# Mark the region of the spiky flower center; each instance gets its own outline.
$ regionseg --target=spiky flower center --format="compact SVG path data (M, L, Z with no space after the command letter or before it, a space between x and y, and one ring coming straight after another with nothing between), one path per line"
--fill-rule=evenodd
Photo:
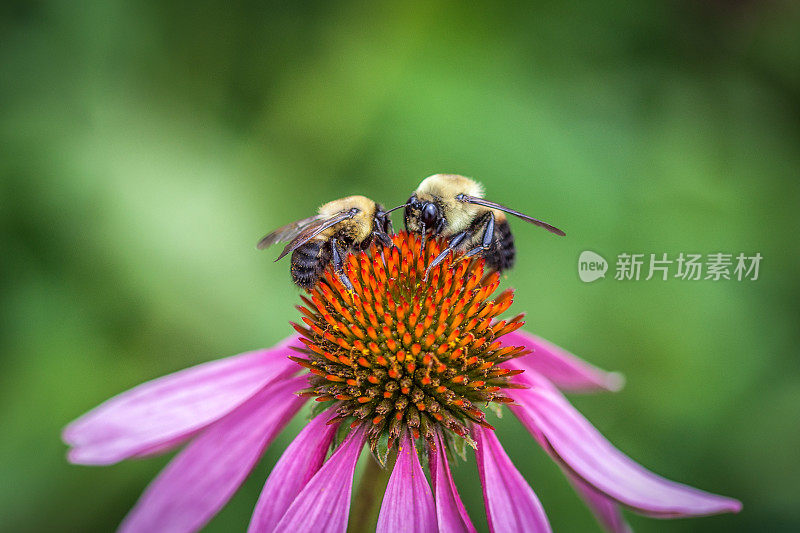
M514 291L508 288L493 299L488 298L499 288L499 273L485 273L483 259L447 259L425 276L428 262L439 254L444 241L430 238L422 251L420 237L402 232L392 237L396 246L391 249L373 246L361 253L348 256L345 269L354 289L349 292L328 268L322 281L303 298L305 306L298 306L304 325L293 324L306 348L298 350L305 356L291 358L311 371L310 387L302 393L316 398L317 402L329 402L338 420L351 419L351 427L364 426L373 449L383 436L390 449L406 427L417 437L431 438L438 425L462 437L467 437L470 422L490 427L479 405L511 402L502 389L515 386L508 379L519 372L497 366L503 362L524 354L524 348L502 345L498 338L523 326L521 314L507 320L495 319L510 308Z

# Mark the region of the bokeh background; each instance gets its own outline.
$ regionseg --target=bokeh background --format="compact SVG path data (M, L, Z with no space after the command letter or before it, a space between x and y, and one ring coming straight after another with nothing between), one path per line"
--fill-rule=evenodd
M800 197L800 5L791 1L541 2L534 6L446 2L173 2L109 0L84 2L11 0L0 6L0 228L0 529L7 531L108 531L114 528L169 457L133 461L106 468L69 466L58 433L66 423L108 397L150 378L218 357L270 345L287 335L299 292L288 282L288 263L272 263L278 251L256 252L257 238L280 224L309 215L324 201L360 192L392 206L405 200L422 177L442 171L472 175L485 183L489 195L566 229L565 240L513 221L521 260L504 283L518 288L515 310L528 311L528 328L603 367L624 372L628 386L618 394L573 397L575 403L619 448L659 474L744 501L741 515L665 522L628 515L638 531L797 531L800 527L799 217ZM618 253L761 252L763 259L758 281L600 281L584 285L577 276L577 257L586 248L613 260ZM556 531L595 531L597 525L550 461L510 416L496 423L509 453L538 493ZM209 524L207 531L243 531L267 472L302 422L300 416L280 437L230 504ZM473 458L456 469L460 491L476 523L485 524Z

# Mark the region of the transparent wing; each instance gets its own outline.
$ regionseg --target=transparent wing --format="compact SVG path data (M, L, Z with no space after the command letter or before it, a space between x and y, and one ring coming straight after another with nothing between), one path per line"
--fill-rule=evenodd
M463 194L459 194L456 199L462 202L474 204L502 211L516 216L535 225L545 229L550 232L560 236L565 236L565 232L547 223L529 216L525 214L509 208L500 204L487 200Z
M277 229L263 237L257 244L257 249L264 249L278 242L287 242L293 239L305 229L316 221L321 220L320 214L293 222Z
M327 229L353 216L355 211L351 209L347 211L343 211L329 218L317 220L302 229L300 233L293 238L286 246L276 260L277 261L315 237Z

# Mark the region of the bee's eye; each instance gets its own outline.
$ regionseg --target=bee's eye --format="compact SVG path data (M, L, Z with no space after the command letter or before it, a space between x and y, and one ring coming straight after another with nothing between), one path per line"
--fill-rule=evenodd
M432 227L436 222L439 215L438 209L435 204L431 203L426 203L422 210L420 215L421 221L425 226Z

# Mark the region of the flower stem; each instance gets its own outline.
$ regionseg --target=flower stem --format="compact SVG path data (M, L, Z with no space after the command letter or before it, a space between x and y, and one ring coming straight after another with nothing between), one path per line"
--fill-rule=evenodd
M366 533L375 531L383 492L387 484L392 468L392 460L387 461L387 468L382 468L374 458L370 456L360 480L349 518L348 533Z

